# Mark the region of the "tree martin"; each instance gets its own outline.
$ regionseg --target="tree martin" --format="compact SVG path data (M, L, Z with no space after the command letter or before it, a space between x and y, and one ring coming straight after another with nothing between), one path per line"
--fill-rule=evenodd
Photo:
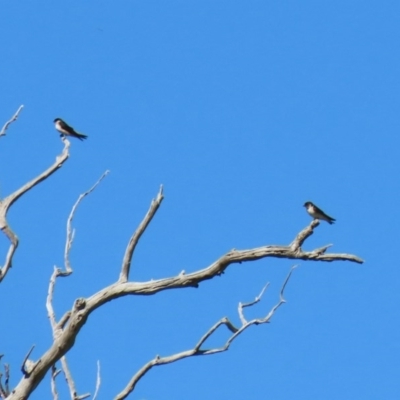
M315 219L324 220L330 224L333 224L336 220L326 214L320 209L311 202L307 201L304 205L304 206L309 215Z
M70 126L61 119L57 117L54 121L56 130L58 130L59 131L61 135L59 136L70 136L78 138L79 140L83 140L87 138L87 135L82 134L77 132Z

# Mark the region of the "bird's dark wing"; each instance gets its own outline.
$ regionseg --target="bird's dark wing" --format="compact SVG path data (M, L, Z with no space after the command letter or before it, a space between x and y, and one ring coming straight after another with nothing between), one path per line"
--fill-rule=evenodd
M66 131L74 132L74 129L65 122L62 120L60 120L60 124L63 129L68 130Z
M321 209L314 205L314 207L317 213L318 213L324 216L333 221L335 221L335 219L331 217L321 210Z

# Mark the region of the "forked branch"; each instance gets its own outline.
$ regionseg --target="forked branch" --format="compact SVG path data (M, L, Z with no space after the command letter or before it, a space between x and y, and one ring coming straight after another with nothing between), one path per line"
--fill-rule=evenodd
M79 196L71 211L67 221L67 236L64 256L65 268L65 272L62 276L66 276L72 273L72 268L69 259L69 254L71 249L75 234L75 230L71 228L72 221L74 217L77 208L82 200L94 190L109 173L109 170L106 170L94 185L88 190Z
M142 367L132 378L124 389L116 396L114 400L123 400L127 398L141 378L154 367L182 360L189 357L214 354L227 351L234 340L243 332L252 325L257 325L269 323L271 319L279 307L285 302L284 296L284 291L287 284L295 267L292 267L281 288L279 301L270 311L265 317L251 320L247 322L243 316L243 307L247 306L251 306L260 301L260 300L266 288L265 286L255 301L243 305L239 303L238 311L241 318L242 326L239 328L234 327L233 323L226 317L223 318L211 327L201 338L195 346L191 349L168 356L164 357L157 356ZM221 347L209 349L201 349L206 340L222 325L226 325L232 334L225 343Z
M141 236L154 216L163 199L162 188L156 198L152 202L150 208L143 220L129 242L121 267L121 274L118 281L104 288L87 299L83 298L76 299L71 310L67 311L58 322L54 319L55 332L54 337L54 342L35 365L35 370L23 378L13 391L8 400L27 399L52 366L71 349L75 342L77 336L91 314L104 304L120 297L132 295L152 295L164 290L198 287L200 283L220 275L232 264L254 261L270 257L303 260L332 262L337 261L348 261L362 264L362 259L352 254L340 253L326 253L327 245L312 251L303 251L300 247L320 223L317 221L313 221L297 235L293 242L289 246L271 245L245 250L232 250L221 257L206 268L188 274L180 273L172 277L144 282L128 282L129 270L134 250ZM258 319L246 322L242 312L242 326L238 329L226 318L222 319L204 335L195 348L183 353L180 359L193 355L193 350L198 354L211 354L226 350L237 335L251 325L268 322L278 307L284 302L282 289L282 296L280 301L265 318ZM200 348L204 342L220 325L224 325L233 333L225 345L218 349L205 350ZM158 357L144 366L139 374L143 374L153 366L175 361L176 355L162 359Z
M106 170L94 185L88 190L79 196L73 207L67 220L67 229L65 251L65 272L55 266L50 279L46 304L48 315L52 329L54 341L57 341L61 335L64 327L68 320L69 314L65 314L61 320L57 324L53 303L53 296L57 277L65 277L70 275L73 271L71 265L70 267L69 255L74 237L74 231L72 228L72 221L76 211L81 201L94 190L107 175L110 171ZM71 400L82 400L91 396L87 393L82 395L78 395L74 381L65 355L60 358L63 372L69 389ZM58 397L55 384L56 373L54 375L55 365L51 367L53 371L51 384L53 396L54 398ZM97 385L100 385L99 380L99 375ZM97 392L98 390L98 386L96 386Z
M35 186L52 175L52 174L58 170L69 157L69 152L70 142L64 138L64 148L62 152L51 166L39 175L8 196L0 202L0 228L10 241L10 246L6 256L5 263L0 269L0 282L4 279L9 270L12 266L13 257L19 243L17 235L12 230L7 221L7 214L10 207L23 195Z

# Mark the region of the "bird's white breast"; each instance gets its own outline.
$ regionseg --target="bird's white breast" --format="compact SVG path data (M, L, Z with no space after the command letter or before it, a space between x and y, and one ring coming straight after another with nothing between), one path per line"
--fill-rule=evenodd
M311 216L316 217L317 217L317 213L313 206L311 205L310 204L307 208L307 211Z

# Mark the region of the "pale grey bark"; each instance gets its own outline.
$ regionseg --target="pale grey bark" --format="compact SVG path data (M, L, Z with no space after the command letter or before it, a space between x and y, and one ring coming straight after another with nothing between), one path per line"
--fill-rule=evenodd
M69 141L64 139L64 148L61 154L58 156L53 164L43 172L9 195L5 198L0 200L0 228L6 236L10 242L10 246L6 255L4 264L0 268L0 283L6 276L12 266L12 260L19 243L18 237L13 231L7 221L7 214L11 206L22 196L38 184L49 177L60 168L69 157L69 149L70 145ZM12 122L16 121L23 106L20 107L12 118L8 121L6 123L0 132L0 137L5 135L7 130Z
M271 245L245 250L233 250L224 255L208 266L203 269L187 274L183 272L171 277L145 282L129 282L120 279L87 298L76 298L73 308L62 316L57 323L51 305L51 299L57 277L65 276L63 272L55 268L50 283L47 303L49 315L54 334L54 341L46 352L36 361L33 371L24 376L7 399L12 400L17 400L27 399L54 364L62 358L72 347L78 334L85 324L89 315L104 304L124 296L135 295L153 295L164 290L198 287L200 283L220 275L232 264L259 260L267 257L329 262L338 261L346 261L362 263L362 259L352 254L336 253L326 253L328 246L309 251L303 251L301 247L307 238L313 234L315 229L319 224L319 220L314 220L302 230L288 246L276 245ZM226 350L237 335L252 325L256 325L268 321L276 310L284 301L283 296L277 306L263 319L254 320L247 322L241 316L242 328L236 328L225 318L219 321L199 342L193 349L164 358L157 357L137 372L127 386L116 398L122 399L132 390L138 379L155 365L165 364L201 352L200 347L205 336L209 336L219 325L226 325L234 334L222 348L205 351L202 354L212 354ZM160 205L163 198L162 187L152 202L148 212L130 240L120 267L120 277L128 275L133 252L129 250L137 244L134 238L140 238L144 226L146 227Z
M6 122L0 132L0 137L6 135L6 132L10 125L18 119L18 117L24 106L22 105L21 105L11 119Z
M95 310L106 303L124 296L153 295L165 290L197 287L205 281L221 275L232 264L256 261L265 258L283 258L293 260L320 261L330 262L337 261L364 262L359 256L343 253L327 253L328 245L309 251L302 250L302 246L319 225L319 220L314 220L299 233L289 245L269 245L243 250L233 249L202 269L189 273L181 272L174 276L143 282L129 281L132 260L137 244L161 205L164 197L162 186L151 203L148 211L128 242L121 265L116 268L116 274L119 269L119 279L87 298L77 298L71 310L67 311L58 321L53 305L53 296L57 279L69 276L73 271L69 259L69 255L74 237L74 231L71 226L76 209L82 199L94 190L107 173L107 171L90 190L81 195L73 207L67 222L67 234L65 250L65 269L55 267L49 283L46 306L53 333L53 341L45 352L35 361L29 359L33 347L24 360L21 368L23 375L19 382L11 391L0 382L0 397L9 400L26 400L45 377L46 373L50 371L51 387L53 398L57 400L56 378L60 371L56 367L56 362L61 361L61 367L67 379L71 399L76 400L86 398L88 394L78 395L73 378L65 357L74 344L76 339L88 318ZM238 309L241 325L237 327L227 318L222 318L204 334L193 348L165 357L156 356L136 372L126 386L114 399L124 400L134 389L138 381L153 367L173 362L195 355L210 355L228 350L232 341L249 327L269 322L276 311L285 301L283 296L285 287L292 273L292 269L284 283L277 303L265 317L247 321L244 315L243 307L248 307L259 301L266 288L262 292L254 301L246 304L240 304ZM69 141L62 138L65 146L62 153L51 167L0 202L0 227L7 236L11 243L4 266L0 270L0 282L11 266L12 258L19 241L6 221L7 210L22 195L55 172L69 157ZM233 333L224 345L218 348L202 349L204 342L223 324ZM96 387L96 396L100 384L99 365Z
M245 304L239 303L238 310L239 315L242 325L240 328L235 327L233 323L225 316L215 324L203 335L195 346L191 349L173 354L165 357L156 356L146 364L138 371L134 375L123 390L115 397L115 400L123 400L127 398L141 378L154 367L172 363L190 357L195 356L210 355L222 352L227 351L234 340L243 332L252 325L257 325L269 323L272 317L280 306L286 302L284 298L284 290L290 278L293 271L296 265L290 271L282 286L280 294L279 302L273 306L273 307L265 317L247 321L243 312L243 308L251 306L259 302L266 289L268 284L263 288L259 296L256 297L254 301ZM222 325L225 325L232 334L228 339L223 346L217 348L207 349L202 349L203 345L210 336Z

